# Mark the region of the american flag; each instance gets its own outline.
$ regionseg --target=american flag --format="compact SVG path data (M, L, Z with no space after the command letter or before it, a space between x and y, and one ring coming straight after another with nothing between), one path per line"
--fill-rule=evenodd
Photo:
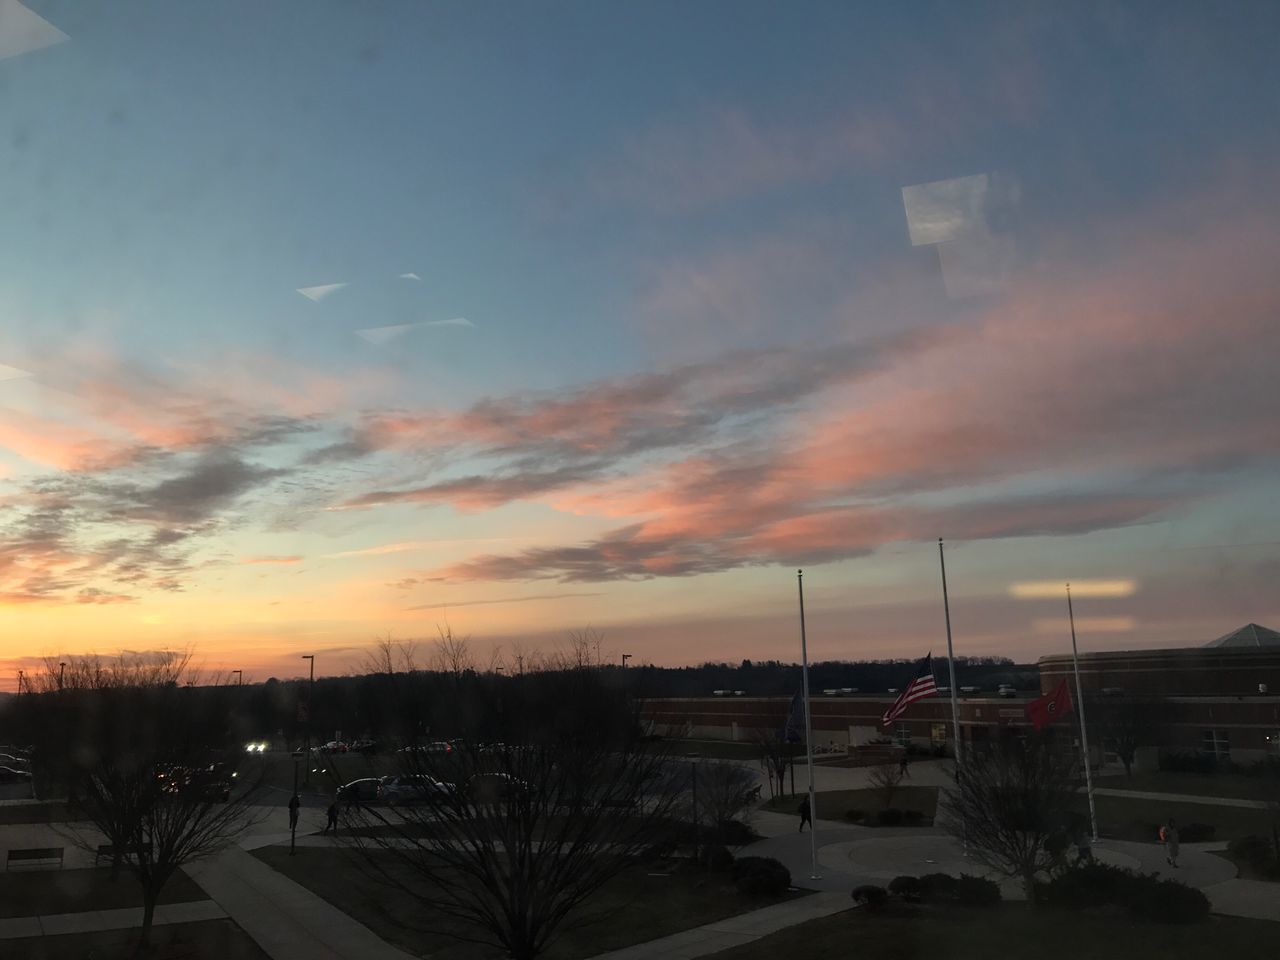
M885 713L881 721L881 726L887 726L900 716L912 702L939 694L933 674L931 652L917 664L911 681Z

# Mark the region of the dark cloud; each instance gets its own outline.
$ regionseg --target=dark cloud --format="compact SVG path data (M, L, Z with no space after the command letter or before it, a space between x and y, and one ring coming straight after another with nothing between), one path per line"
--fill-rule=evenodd
M711 535L698 527L697 520L683 526L664 523L632 524L581 545L532 549L513 554L479 556L438 571L448 581L520 581L551 579L563 582L597 582L694 575L759 565L827 562L865 556L888 542L930 540L941 534L956 540L998 539L1015 537L1073 535L1144 522L1170 509L1188 504L1191 495L1135 496L1120 492L1069 496L1013 497L943 508L885 506L802 510L781 518L754 518L730 534Z
M600 596L604 594L597 592L569 592L562 593L516 596L447 603L427 604L412 606L405 609L414 611L443 609L487 605L511 604Z
M570 391L486 399L457 414L386 412L369 416L341 442L312 452L308 460L322 463L384 451L414 452L482 458L496 463L492 472L400 489L380 489L349 499L345 506L362 507L395 502L452 502L469 506L495 506L608 476L635 458L658 452L693 448L729 433L752 434L764 421L836 384L853 382L882 368L894 358L945 335L936 331L854 343L830 344L821 349L738 352L712 361L590 384Z

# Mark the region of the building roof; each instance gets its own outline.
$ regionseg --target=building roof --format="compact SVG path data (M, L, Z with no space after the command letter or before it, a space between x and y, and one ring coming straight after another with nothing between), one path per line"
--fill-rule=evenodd
M1259 647L1280 648L1280 632L1259 625L1255 623L1250 623L1238 629L1203 645L1209 648L1246 648Z

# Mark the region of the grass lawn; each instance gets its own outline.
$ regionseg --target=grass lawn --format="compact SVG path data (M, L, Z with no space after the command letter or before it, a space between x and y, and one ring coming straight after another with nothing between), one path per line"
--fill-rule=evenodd
M1273 798L1280 799L1280 793L1275 784L1261 777L1248 777L1239 775L1182 773L1178 772L1149 772L1136 774L1131 777L1122 776L1101 778L1096 781L1096 786L1112 789L1184 794L1198 796L1261 800Z
M858 809L870 814L866 825L874 825L874 814L884 808L882 791L867 788L845 790L821 791L817 793L817 808L820 819L842 820L847 810ZM921 811L926 819L931 819L935 816L937 801L937 787L906 785L900 787L894 792L892 806L902 810L911 809ZM795 814L803 795L774 798L766 804L766 809Z
M1218 956L1241 960L1269 960L1275 956L1280 926L1272 922L1216 917L1197 925L1167 925L1131 921L1126 917L1093 912L1063 912L1032 908L1024 904L1006 904L994 909L900 908L877 916L864 910L849 911L787 929L745 945L711 955L717 960L776 960L780 957L802 956L807 960L842 960L854 956L887 960L989 960L998 956L1034 957L1038 960L1134 960L1138 958L1189 960Z
M0 825L28 824L33 823L59 823L74 819L65 802L61 801L37 802L0 806Z
M152 940L154 952L147 954L148 960L269 960L269 956L243 931L228 918L181 924L160 925L153 928ZM23 960L125 960L132 957L137 935L137 930L117 930L91 933L3 940L0 955Z
M1216 828L1213 840L1227 841L1251 834L1270 836L1271 819L1267 810L1193 803L1155 801L1144 799L1107 796L1097 796L1095 800L1100 834L1113 838L1155 842L1157 826L1173 816L1184 830L1187 824L1196 823L1211 825ZM1076 808L1087 816L1087 801L1081 796Z
M602 887L581 909L580 925L563 931L545 956L552 960L578 960L694 927L776 902L745 897L736 892L727 874L670 871L668 866L652 864L634 867ZM441 960L497 960L505 955L501 950L457 941L439 931L463 928L443 917L432 918L416 898L368 877L350 852L321 848L300 848L292 858L285 847L269 847L254 851L254 855L344 911L384 939L417 956L427 955Z
M0 918L18 917L133 907L142 905L141 888L134 875L123 869L116 881L110 880L110 868L93 869L21 870L0 873ZM159 903L175 903L209 899L208 895L179 869L163 890Z

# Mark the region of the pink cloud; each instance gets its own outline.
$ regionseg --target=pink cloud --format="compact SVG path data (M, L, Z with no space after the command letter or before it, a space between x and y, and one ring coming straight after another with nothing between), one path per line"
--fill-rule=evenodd
M250 556L241 558L241 563L247 565L293 565L302 562L303 558L301 555L266 555L264 556Z

